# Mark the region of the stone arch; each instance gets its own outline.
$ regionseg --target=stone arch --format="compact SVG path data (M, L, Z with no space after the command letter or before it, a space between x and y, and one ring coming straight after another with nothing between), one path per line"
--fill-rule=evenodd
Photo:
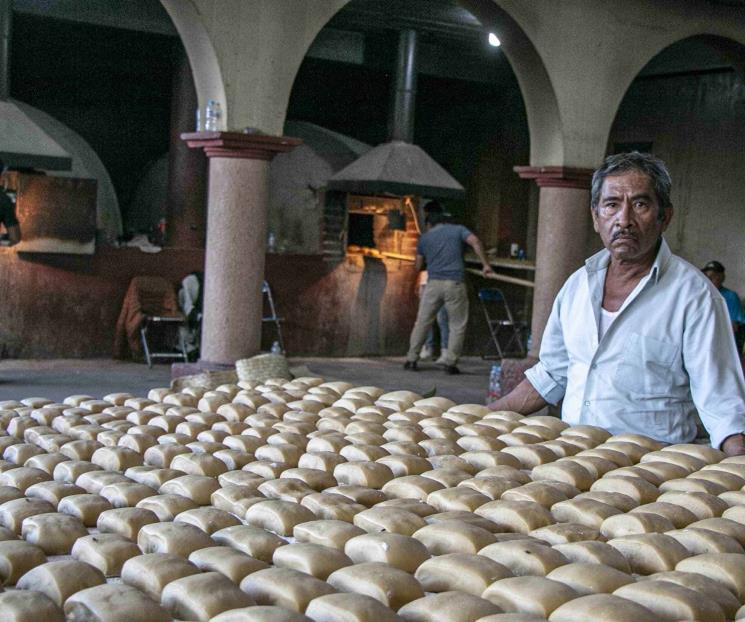
M541 57L529 37L520 25L506 9L498 5L499 0L461 0L460 4L481 21L485 28L497 32L502 44L502 48L511 65L519 84L527 114L530 139L530 162L531 166L544 165L563 165L565 157L562 126L559 108L555 92L548 72Z
M503 49L518 80L527 115L530 141L530 164L537 165L563 164L564 154L562 127L556 96L547 71L541 58L529 37L509 12L498 5L496 0L460 0L459 4L480 20L484 26L485 31L493 30L499 34ZM351 0L342 0L323 18L316 21L312 32L308 30L304 33L306 44L301 54L296 57L293 77L285 95L284 108L286 112L292 85L307 51L317 35L330 19Z
M182 0L161 0L162 4L176 27L188 57L194 79L198 102L200 109L205 109L208 99L214 99L220 103L223 113L223 122L228 128L229 116L225 86L220 64L209 34L204 25L201 14L193 2Z
M716 27L697 32L694 27L688 30L671 32L668 37L656 41L654 46L650 48L636 58L636 62L628 66L625 75L621 76L617 83L618 87L615 92L604 91L604 95L608 100L608 116L605 121L605 128L606 144L623 99L628 92L633 82L643 69L657 56L674 46L697 38L729 58L738 73L745 75L745 33L736 31L730 32L724 27Z

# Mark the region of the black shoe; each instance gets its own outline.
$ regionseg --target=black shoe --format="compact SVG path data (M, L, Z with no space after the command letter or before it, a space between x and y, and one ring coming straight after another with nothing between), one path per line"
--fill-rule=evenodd
M445 373L449 375L457 375L461 373L458 367L454 365L448 365L444 367L444 369Z
M418 371L418 366L417 361L409 361L407 360L404 364L404 369L407 370L414 371Z

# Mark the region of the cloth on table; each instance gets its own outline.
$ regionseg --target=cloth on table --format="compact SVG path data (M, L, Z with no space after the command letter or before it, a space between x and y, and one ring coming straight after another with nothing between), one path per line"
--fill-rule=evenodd
M148 316L173 317L182 318L174 285L164 277L146 276L139 276L132 279L125 295L116 327L114 343L114 357L119 359L138 358L143 354L139 331L143 321Z

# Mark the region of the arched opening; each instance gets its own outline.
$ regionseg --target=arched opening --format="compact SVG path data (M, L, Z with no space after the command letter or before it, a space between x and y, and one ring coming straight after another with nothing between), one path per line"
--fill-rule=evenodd
M357 242L371 238L375 225L359 218L360 231L349 232L354 219L347 210L324 214L326 180L371 148L390 139L391 105L399 32L412 29L418 33L419 54L413 141L465 187L465 197L443 201L456 220L472 229L499 256L506 257L517 246L533 258L537 218L537 191L513 172L513 167L535 161L550 163L560 157L561 134L553 116L540 113L556 103L549 97L541 97L541 105L526 111L525 84L531 85L529 75L520 80L513 68L514 59L525 68L529 54L519 48L527 39L514 22L490 0L460 3L450 0L420 2L351 0L318 33L298 71L288 102L284 134L304 138L305 144L290 154L278 156L272 164L269 226L277 252L325 255L341 267L323 278L334 281L334 289L343 288L401 306L405 312L384 311L378 343L355 343L354 335L346 339L336 322L328 322L335 327L334 345L323 350L323 340L300 345L300 352L319 354L400 354L406 341L416 303L411 264L383 259L388 277L363 280L376 253L352 257L344 243L352 237ZM501 283L520 319L530 323L530 288ZM487 340L475 298L466 350L480 354ZM341 305L328 312L331 317L353 316L349 325L370 325L369 312L360 310L360 295L356 295L353 312ZM501 38L500 24L505 26L505 50L487 44L491 29ZM534 155L532 143L535 136L542 143L541 156ZM472 291L485 284L473 279ZM281 263L281 257L270 258L269 265ZM368 286L385 288L377 293L368 291ZM534 51L530 63L540 61ZM537 90L534 86L531 95L535 103ZM538 129L528 129L534 119ZM532 277L524 271L514 276ZM513 45L513 56L504 52Z
M647 63L630 86L619 107L608 140L608 154L633 149L653 152L667 163L673 179L673 199L675 214L666 237L673 251L698 267L715 258L727 267L727 286L741 293L745 292L745 264L742 260L742 243L745 238L745 215L742 208L742 197L745 192L745 163L742 154L745 134L745 46L726 38L702 35L684 39L667 47Z

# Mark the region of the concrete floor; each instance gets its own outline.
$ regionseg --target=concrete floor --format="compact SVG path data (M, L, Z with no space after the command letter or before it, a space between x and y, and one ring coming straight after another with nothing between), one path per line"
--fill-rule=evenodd
M170 385L170 364L157 364L150 370L143 364L103 359L71 360L0 360L0 400L17 400L29 397L44 397L58 402L72 394L88 394L98 398L110 392L128 392L142 397L152 388ZM483 403L485 399L491 362L475 357L465 357L459 364L462 374L455 376L446 375L431 363L420 363L421 372L409 372L402 369L403 358L290 358L290 365L298 373L311 373L332 380L345 380L358 385L376 385L388 390L405 389L425 393L435 389L437 395L445 396L459 403Z

